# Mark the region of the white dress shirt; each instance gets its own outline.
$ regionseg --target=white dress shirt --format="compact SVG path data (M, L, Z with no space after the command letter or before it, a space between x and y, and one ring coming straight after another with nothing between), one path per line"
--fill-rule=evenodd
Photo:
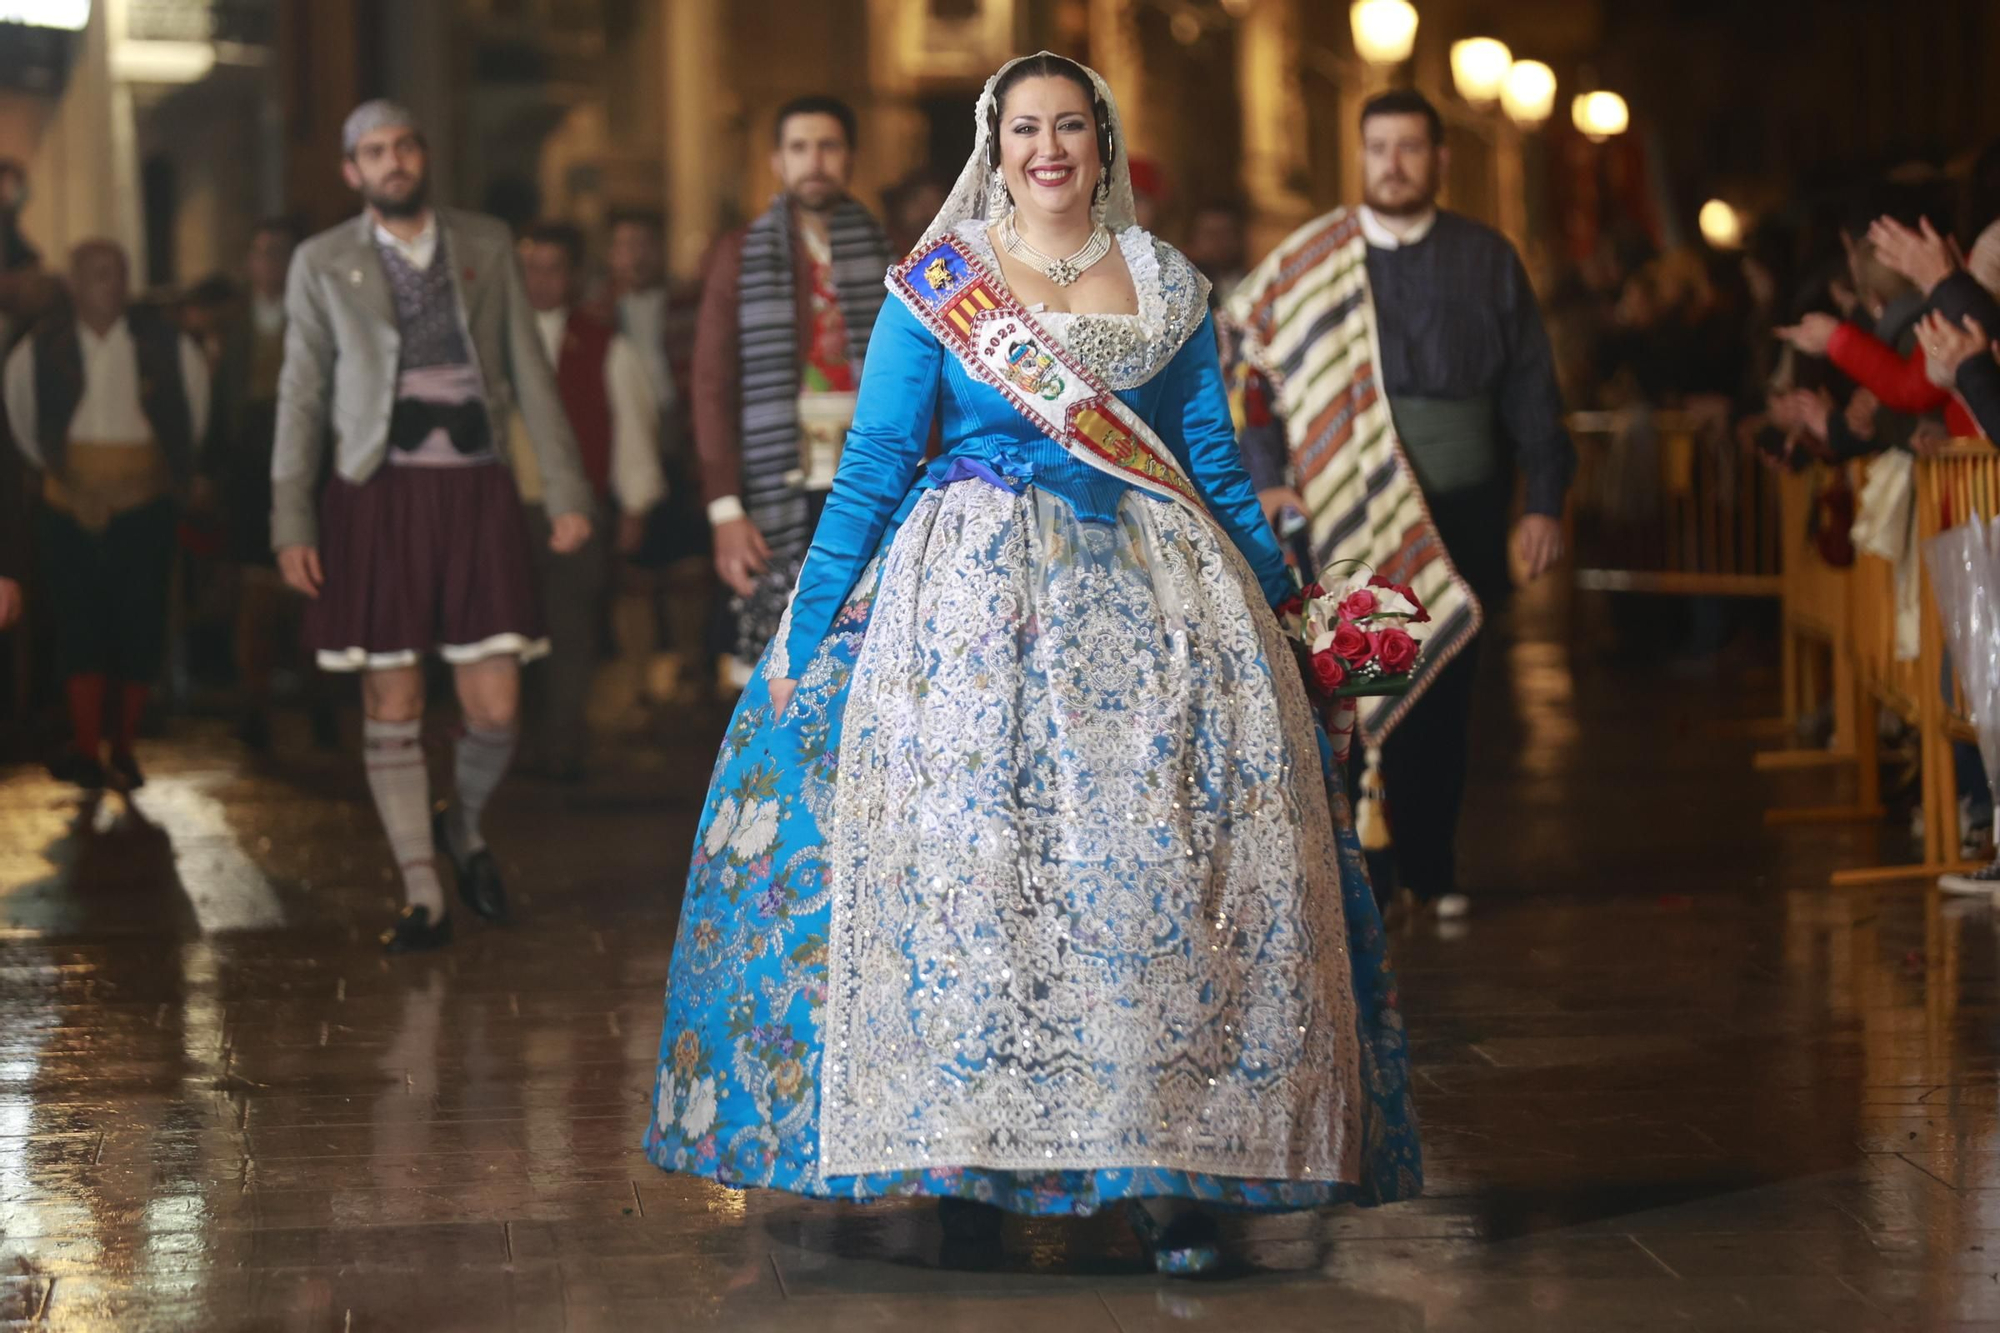
M678 391L666 353L666 328L668 293L664 285L629 293L620 299L617 308L621 334L630 339L645 362L652 384L655 399L663 414L671 409L677 399Z
M122 317L101 336L79 322L77 332L82 351L84 389L67 431L70 439L94 444L144 446L154 438L140 401L136 346L126 320ZM25 338L8 358L4 369L4 395L9 424L21 453L37 468L45 467L39 448L34 341ZM206 432L210 386L207 364L198 346L184 335L178 339L182 379L189 409L193 441L199 442Z
M606 391L612 417L611 488L621 511L629 515L644 514L664 496L666 488L658 450L659 407L641 354L628 337L615 333L608 346L604 371ZM559 366L570 310L560 308L535 312L538 330L552 366Z
M427 270L435 256L439 233L435 211L427 211L422 229L414 239L405 241L390 231L378 221L375 225L374 234L379 242L396 250L401 257L419 272Z
M1436 221L1437 213L1435 208L1428 209L1421 215L1408 221L1398 220L1394 229L1370 207L1363 205L1357 211L1367 245L1383 249L1395 249L1419 243L1429 234Z

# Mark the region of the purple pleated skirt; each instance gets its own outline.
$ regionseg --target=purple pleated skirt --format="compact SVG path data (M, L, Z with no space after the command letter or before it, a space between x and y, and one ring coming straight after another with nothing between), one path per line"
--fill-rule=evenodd
M413 664L433 651L455 666L506 653L528 661L547 652L548 642L535 582L523 506L510 471L496 461L454 466L383 465L368 481L359 484L334 476L321 500L320 552L325 580L319 596L307 605L305 641L324 670L382 669Z

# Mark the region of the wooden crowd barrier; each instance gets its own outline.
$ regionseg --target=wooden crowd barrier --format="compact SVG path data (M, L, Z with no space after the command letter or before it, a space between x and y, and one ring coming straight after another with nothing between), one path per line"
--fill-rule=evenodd
M1854 763L1857 704L1851 655L1846 651L1850 568L1830 565L1822 556L1815 536L1813 507L1821 490L1846 472L1840 465L1814 465L1802 471L1782 471L1777 477L1781 620L1781 716L1776 730L1793 741L1791 747L1760 752L1754 761L1758 771L1783 771ZM1796 745L1801 721L1824 703L1829 704L1833 723L1829 743L1823 748Z
M1834 873L1833 884L1845 886L1893 882L1971 868L1959 855L1958 798L1952 743L1973 738L1961 704L1943 698L1943 677L1948 648L1923 553L1927 541L1968 518L1989 519L2000 514L2000 454L1986 441L1957 441L1934 456L1917 460L1913 474L1920 611L1917 657L1899 661L1895 654L1896 588L1892 563L1861 552L1848 575L1844 653L1851 667L1851 693L1856 711L1852 734L1859 798L1845 813L1858 819L1879 806L1875 707L1889 709L1912 727L1917 739L1923 823L1919 864L1851 868ZM1857 494L1865 478L1856 475Z
M1638 412L1574 412L1567 421L1579 455L1572 514L1577 586L1588 590L1690 596L1776 597L1782 594L1778 483L1758 458L1737 446L1721 419L1681 411Z

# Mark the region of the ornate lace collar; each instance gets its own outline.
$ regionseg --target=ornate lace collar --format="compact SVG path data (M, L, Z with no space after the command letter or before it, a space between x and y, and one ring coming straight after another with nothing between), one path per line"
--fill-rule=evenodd
M1200 325L1207 310L1208 283L1181 253L1137 226L1119 232L1116 238L1135 285L1139 308L1137 315L1033 311L1038 321L1115 391L1141 387L1161 371ZM956 234L998 276L999 263L983 222L969 221L956 228Z

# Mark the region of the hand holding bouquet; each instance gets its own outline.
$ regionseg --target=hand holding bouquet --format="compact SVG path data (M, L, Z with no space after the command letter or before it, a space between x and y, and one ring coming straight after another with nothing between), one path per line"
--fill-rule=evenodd
M1281 626L1297 645L1308 685L1329 700L1405 693L1429 631L1430 615L1410 588L1363 568L1333 590L1316 582L1278 608Z

